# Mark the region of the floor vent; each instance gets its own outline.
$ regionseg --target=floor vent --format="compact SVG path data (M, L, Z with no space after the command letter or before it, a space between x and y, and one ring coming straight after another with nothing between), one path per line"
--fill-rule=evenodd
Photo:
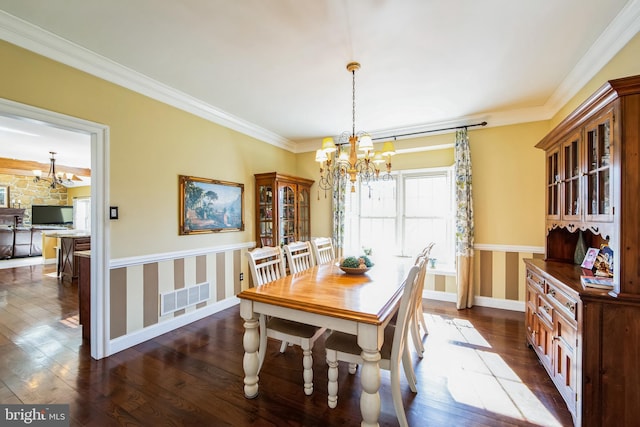
M208 281L204 283L185 288L179 289L160 294L160 317L199 303L208 300L210 297L210 285Z

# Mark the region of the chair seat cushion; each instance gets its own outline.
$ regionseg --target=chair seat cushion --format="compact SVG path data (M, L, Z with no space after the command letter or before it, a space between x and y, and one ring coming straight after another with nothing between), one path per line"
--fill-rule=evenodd
M313 337L319 328L309 325L292 321L276 318L271 318L267 323L267 328L283 333L304 338L309 338Z
M360 355L362 351L357 342L357 336L335 331L330 334L325 343L325 349L332 350L355 355ZM380 353L382 359L390 359L394 333L395 329L395 325L390 325L385 328L384 335L384 343Z

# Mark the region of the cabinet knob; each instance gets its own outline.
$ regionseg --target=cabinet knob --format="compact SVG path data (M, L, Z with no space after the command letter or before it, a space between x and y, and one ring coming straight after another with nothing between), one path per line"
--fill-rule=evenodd
M557 292L553 289L550 289L549 294L553 297L555 297L556 293Z
M575 305L569 302L567 302L566 305L568 309L572 312L576 311L575 310Z

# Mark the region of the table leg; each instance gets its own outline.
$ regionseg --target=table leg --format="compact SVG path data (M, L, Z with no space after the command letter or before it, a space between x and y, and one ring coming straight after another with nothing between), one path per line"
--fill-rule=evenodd
M381 380L379 362L381 358L379 351L375 350L363 350L361 354L363 359L363 363L361 375L362 392L361 394L360 405L362 416L361 427L379 427L378 420L381 409L379 391Z
M245 353L243 359L243 367L245 375L244 382L244 389L245 397L250 398L255 398L258 394L258 374L260 366L259 353L259 322L257 317L252 315L248 318L244 317L245 319L244 325L245 331L243 339L243 344Z

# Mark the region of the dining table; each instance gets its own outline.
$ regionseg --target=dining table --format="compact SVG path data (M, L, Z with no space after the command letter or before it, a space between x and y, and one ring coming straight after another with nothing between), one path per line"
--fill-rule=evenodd
M347 274L339 266L337 261L316 266L301 272L285 276L257 287L250 287L236 295L240 300L240 314L244 321L243 347L244 393L246 398L254 398L258 395L260 363L260 357L266 350L266 331L260 331L259 316L271 316L356 335L358 344L362 350L361 391L360 405L362 416L362 426L377 426L381 408L379 392L381 379L379 362L384 336L384 330L397 310L403 289L403 281L412 264L409 258L390 257L377 261L372 268L361 274Z

